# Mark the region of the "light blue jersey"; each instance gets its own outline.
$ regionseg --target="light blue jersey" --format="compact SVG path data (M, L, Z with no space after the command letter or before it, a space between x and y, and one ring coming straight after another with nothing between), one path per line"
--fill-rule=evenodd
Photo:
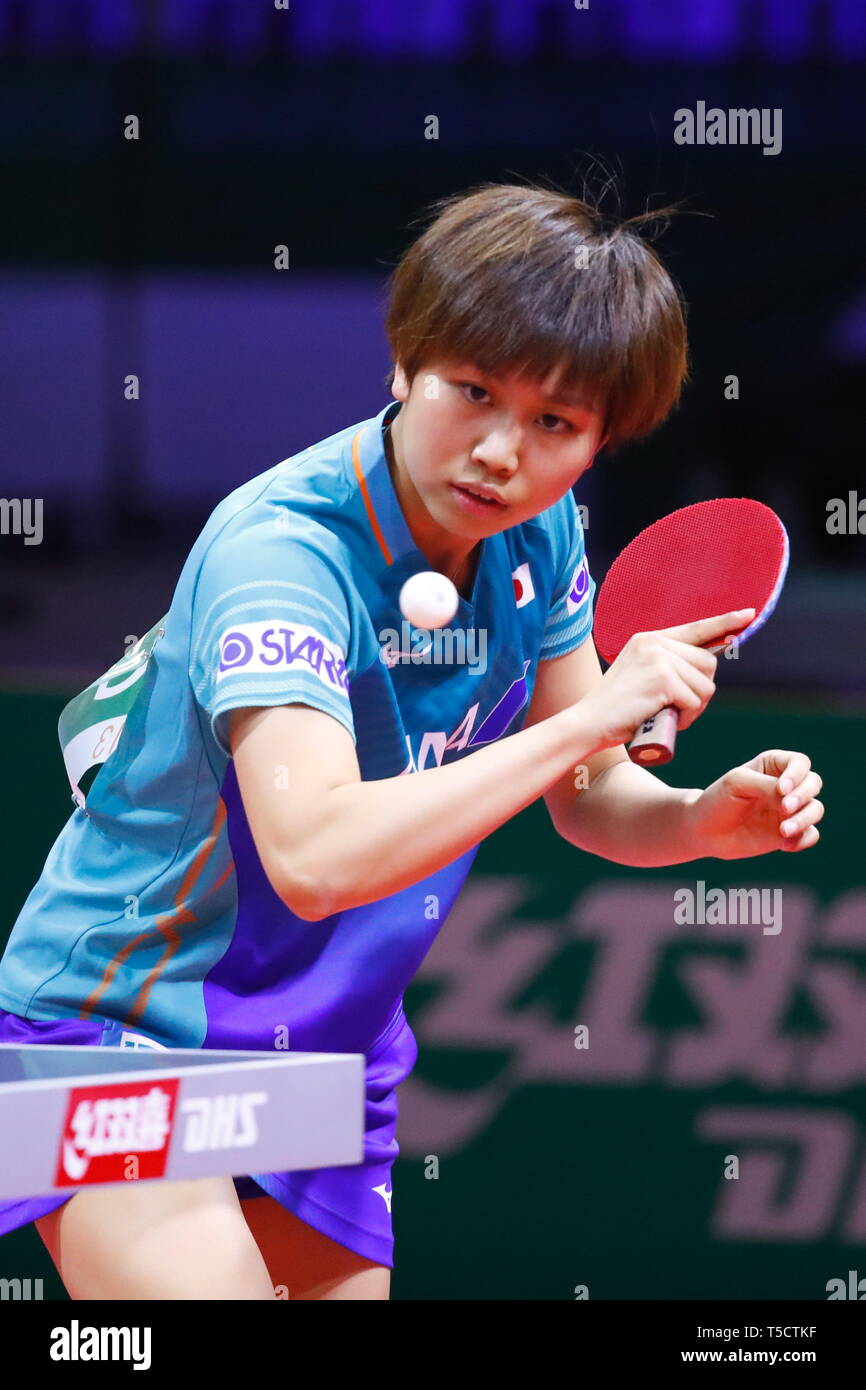
M125 717L90 725L70 741L79 765L103 764L53 845L39 879L21 910L0 966L0 1007L28 1019L107 1019L167 1045L222 1048L272 1048L281 1029L293 1050L370 1052L397 1022L404 992L447 917L478 847L409 888L315 923L297 917L276 895L262 869L241 801L227 739L227 713L237 707L306 703L332 716L353 736L363 780L409 775L462 757L522 727L539 661L577 648L591 631L593 594L578 511L570 493L538 517L483 540L472 590L448 628L422 636L404 624L397 598L407 576L431 567L414 542L393 491L382 433L400 406L393 402L374 418L340 432L245 483L218 505L189 553L168 611L143 644L129 676L122 665L91 688L94 706L124 686ZM276 769L291 797L291 768Z

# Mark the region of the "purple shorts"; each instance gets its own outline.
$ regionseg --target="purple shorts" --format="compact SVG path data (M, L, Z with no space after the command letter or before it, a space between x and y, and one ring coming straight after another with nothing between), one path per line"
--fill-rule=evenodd
M417 1045L402 1008L367 1057L364 1154L361 1164L311 1170L238 1176L233 1179L239 1198L269 1195L307 1224L360 1255L379 1264L393 1268L393 1236L391 1212L391 1168L399 1150L396 1133L398 1111L396 1088L411 1072L417 1057ZM0 1042L11 1044L46 1044L52 1046L119 1045L121 1026L113 1020L27 1020L0 1008ZM17 1200L0 1200L0 1236L42 1216L62 1205L73 1194L54 1194Z

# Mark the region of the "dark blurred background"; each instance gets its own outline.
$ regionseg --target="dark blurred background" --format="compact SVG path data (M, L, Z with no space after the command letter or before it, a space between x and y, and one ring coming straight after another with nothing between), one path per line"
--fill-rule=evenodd
M211 509L231 489L292 453L382 409L390 363L383 331L384 283L431 199L489 180L533 179L604 199L626 215L681 201L683 211L658 244L690 305L692 374L680 408L655 437L600 461L578 488L596 578L633 531L672 507L713 495L750 494L777 508L793 542L790 576L773 622L726 668L722 713L708 712L677 764L690 785L767 745L804 746L836 770L837 834L809 859L779 855L750 868L765 882L784 879L806 919L846 893L836 943L856 953L848 960L852 981L866 966L859 807L866 693L866 7L862 0L0 0L0 490L4 498L43 498L44 539L28 546L21 535L0 535L0 695L10 725L21 732L21 844L9 857L4 906L10 925L69 808L53 725L62 702L120 656L167 609L183 559ZM595 862L578 873L534 808L484 846L474 891L494 894L501 869L546 878L511 910L506 890L497 929L485 925L485 908L464 915L410 996L423 1053L417 1077L404 1087L403 1296L571 1296L589 1261L607 1297L820 1297L822 1252L828 1278L866 1237L866 1178L840 1177L838 1205L813 1192L790 1200L790 1221L723 1194L701 1154L692 1085L729 1085L723 1096L827 1111L828 1075L862 1111L866 1057L851 1044L850 1070L829 1068L822 1083L793 1064L787 1081L724 1061L691 1079L674 1067L637 1074L627 1059L593 1082L578 1085L542 1045L502 1128L506 1061L544 1007L566 1021L582 1016L555 994L593 976L570 932L590 937L599 925L573 896L617 873L618 913L652 877ZM782 146L676 144L675 111L732 107L782 112ZM534 984L528 963L524 996L507 992L486 1000L497 1027L485 1035L473 968L488 983L494 941L551 938ZM774 1024L803 1038L843 1038L792 978L791 1018L777 1010ZM668 1032L702 1017L695 995L689 1010L676 962L652 977ZM434 1222L417 1161L431 1149L456 1155ZM435 1002L464 980L463 1013L456 1003L437 1030ZM828 504L842 498L849 518L840 535L828 530ZM593 1123L578 1185L575 1125ZM532 1212L513 1199L520 1176L531 1170ZM468 1231L472 1254L455 1270L451 1254ZM289 247L289 269L274 269L275 246ZM573 1220L571 1255L561 1249L563 1222ZM561 1086L546 1111L540 1098L548 1084ZM138 377L138 400L124 396L129 376Z
M258 0L0 0L0 155L5 212L0 222L2 492L44 499L42 545L0 537L0 662L9 675L49 667L87 675L121 651L124 635L145 630L167 605L180 562L212 505L236 485L300 448L382 408L388 356L381 323L385 277L414 233L410 223L431 199L483 180L538 179L597 194L613 178L604 206L630 213L678 199L685 209L658 244L689 301L693 376L679 411L654 438L599 463L579 491L589 510L589 555L597 575L632 532L670 506L716 494L750 493L779 509L792 535L792 574L775 623L742 657L731 681L863 694L866 667L848 639L866 598L866 534L828 534L828 500L866 492L866 269L863 256L866 10L859 0L596 0L584 10L567 0L294 0L286 10ZM674 111L701 101L710 107L782 109L782 147L675 144ZM85 572L101 586L100 618L55 630L57 582ZM289 270L274 270L275 245L289 247ZM139 400L124 399L127 375L139 377ZM128 116L139 118L138 139L125 139ZM439 119L438 139L424 138L432 115ZM732 375L740 398L724 396Z

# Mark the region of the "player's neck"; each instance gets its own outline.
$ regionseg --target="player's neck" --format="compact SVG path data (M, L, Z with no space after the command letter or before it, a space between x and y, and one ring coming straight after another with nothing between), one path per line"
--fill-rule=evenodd
M405 520L416 545L433 569L449 577L464 597L470 596L480 551L480 543L468 544L452 536L437 525L423 504L403 463L400 410L384 433L385 453L393 488Z

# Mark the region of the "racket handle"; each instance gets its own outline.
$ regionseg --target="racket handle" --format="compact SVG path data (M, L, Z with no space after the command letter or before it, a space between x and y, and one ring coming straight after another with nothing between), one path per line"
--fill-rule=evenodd
M643 723L628 746L628 755L633 762L643 765L660 765L671 761L674 755L678 725L678 709L674 707L666 707L657 714Z

